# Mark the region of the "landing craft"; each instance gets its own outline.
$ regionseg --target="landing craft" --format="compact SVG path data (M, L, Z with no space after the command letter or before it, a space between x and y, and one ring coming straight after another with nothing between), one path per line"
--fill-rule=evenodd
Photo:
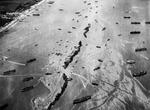
M94 71L101 69L99 68L101 67L97 67L92 70Z
M124 19L130 19L132 17L128 16L124 16Z
M28 60L26 63L26 64L31 63L36 61L36 58L35 58Z
M99 84L94 82L90 83L95 86L99 86Z
M8 75L12 74L16 72L16 69L12 69L14 70L10 70L3 72L3 75Z
M150 24L150 21L146 21L148 22L145 22L145 24Z
M131 31L130 34L140 34L142 32L138 31Z
M63 9L59 9L59 11L65 11Z
M91 96L87 96L83 97L73 100L73 104L77 104L82 103L89 100L90 98L91 100Z
M134 64L137 63L133 60L128 60L127 59L126 64Z
M99 62L103 62L103 60L99 59L98 60Z
M56 2L53 1L48 1L48 4L52 4Z
M33 85L31 86L26 87L22 89L21 88L21 92L27 92L35 88L34 87Z
M38 13L34 13L33 16L40 16L40 14Z
M105 27L101 29L103 30L102 31L106 30L106 27Z
M141 72L137 74L133 74L133 77L140 77L146 75L148 73L145 71L141 71Z
M96 46L96 48L101 48L101 46Z
M147 48L143 47L145 48L139 48L135 49L135 52L147 51Z
M45 73L45 75L52 75L52 73Z
M138 24L142 24L139 22L131 22L131 24L136 24L134 25Z
M80 12L75 12L75 14L80 14Z
M35 78L32 76L28 77L27 77L22 80L22 82L27 82L33 80Z

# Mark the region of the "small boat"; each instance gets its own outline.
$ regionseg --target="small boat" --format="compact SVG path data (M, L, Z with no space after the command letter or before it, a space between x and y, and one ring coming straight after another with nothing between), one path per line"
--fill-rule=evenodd
M51 4L56 3L53 1L49 1L46 3Z
M24 78L23 78L22 82L27 82L33 80L35 78L32 76Z
M142 32L138 31L131 31L130 34L140 34Z
M15 73L16 71L16 69L11 69L13 70L10 70L3 72L3 75L10 75Z
M45 75L52 75L52 73L47 73L49 72L45 73Z
M96 46L96 48L101 48L101 46Z
M137 48L136 47L135 52L147 51L147 48L143 47L144 48Z
M99 86L99 84L94 82L90 83L95 86Z
M73 100L73 104L77 104L82 103L89 100L90 98L91 100L91 95L87 95L89 96L86 96Z
M80 14L80 12L75 12L75 14Z
M103 62L103 60L102 59L98 59L99 62Z
M101 67L97 67L92 70L94 71L101 69L99 68Z
M136 24L134 25L141 24L140 22L139 22L131 22L131 24Z
M102 31L106 30L106 27L104 27L103 26Z
M27 64L30 63L37 61L36 60L36 58L32 58L34 59L31 59L26 62Z
M124 19L130 19L132 17L128 16L124 16Z
M33 84L32 86L24 87L26 88L21 89L21 92L27 92L33 90L31 89L35 89L34 88Z
M40 16L40 14L38 13L34 13L33 16Z
M150 21L146 21L148 22L145 22L145 24L150 24Z
M146 75L148 73L145 71L141 71L141 72L137 74L134 74L131 76L136 77L140 77Z
M132 64L130 65L137 63L133 60L128 60L127 59L126 64Z
M59 11L64 11L64 9L59 9Z

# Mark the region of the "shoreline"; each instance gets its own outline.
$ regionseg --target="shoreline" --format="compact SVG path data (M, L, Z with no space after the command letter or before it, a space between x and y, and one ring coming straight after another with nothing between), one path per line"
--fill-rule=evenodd
M0 19L2 22L0 24L0 33L7 29L9 29L8 27L15 23L16 22L20 19L23 18L23 14L25 17L25 15L33 9L35 9L33 8L40 4L43 0L33 0L31 1L30 1L24 4L22 3L23 4L19 3L21 4L17 3L19 4L15 7L10 7L15 9L11 9L6 11L8 12L2 12L5 10L0 11ZM0 3L0 8L2 7Z

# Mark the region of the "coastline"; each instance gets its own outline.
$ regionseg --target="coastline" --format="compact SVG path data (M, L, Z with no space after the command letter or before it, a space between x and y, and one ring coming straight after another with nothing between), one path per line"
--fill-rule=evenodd
M1 10L2 9L2 10L0 12L0 21L1 19L0 26L0 32L1 32L7 29L17 22L20 19L24 17L22 16L24 16L38 5L42 3L41 2L44 0L30 0L24 3L24 1L17 2L7 1L3 1L3 2L1 0L0 4L0 8ZM8 2L8 6L12 4L13 6L4 8L3 10L2 7L3 8L4 7L3 4L4 3L2 2L7 3ZM6 5L7 5L7 4L4 4Z

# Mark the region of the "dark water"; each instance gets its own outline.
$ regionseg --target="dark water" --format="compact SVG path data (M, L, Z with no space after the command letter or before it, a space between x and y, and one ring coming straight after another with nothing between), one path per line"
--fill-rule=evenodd
M33 5L42 0L0 0L0 27L4 26L8 23L12 21L14 18L18 16L17 14L13 15L8 14L8 13L17 12L21 12L29 8Z

